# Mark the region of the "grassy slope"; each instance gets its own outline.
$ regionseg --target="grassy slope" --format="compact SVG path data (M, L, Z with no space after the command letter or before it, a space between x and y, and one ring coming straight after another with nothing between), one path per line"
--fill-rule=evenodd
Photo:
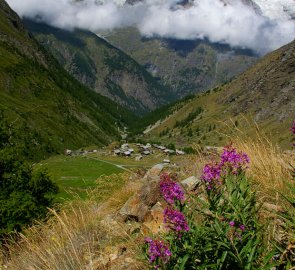
M160 78L162 82L172 87L179 98L181 98L187 95L206 90L218 84L223 83L235 76L241 73L256 62L257 58L248 51L244 50L234 50L224 45L210 43L206 41L199 41L160 39L151 39L143 38L137 30L133 28L124 28L102 34L108 41L130 55L149 70L154 76Z
M64 68L76 78L91 89L108 97L128 107L134 111L140 113L148 111L166 103L172 99L171 90L157 82L146 70L130 57L124 53L96 35L90 32L78 30L71 32L49 26L45 24L37 23L29 20L25 20L25 24L38 40L42 44L50 51Z
M168 142L172 141L181 144L188 145L194 141L202 145L222 145L235 132L234 124L248 135L252 136L257 130L252 120L257 122L262 129L272 140L280 145L284 148L289 148L291 143L291 136L289 130L292 121L295 117L295 103L294 99L295 75L295 64L293 55L295 42L292 42L284 47L268 55L260 61L253 67L228 84L221 86L201 95L197 96L189 102L183 103L180 109L171 107L169 111L175 111L167 120L163 122L146 135L148 139L158 140L161 133L168 129L168 133L160 138L163 141ZM195 111L199 107L203 108L203 112L184 126L178 124L187 118L189 114Z
M131 113L122 108L110 100L97 94L83 86L64 71L59 65L26 31L17 15L1 0L0 23L0 108L4 110L11 122L15 125L28 128L26 132L29 137L26 147L31 149L35 158L40 158L44 153L61 151L65 148L76 148L91 144L105 144L119 135L115 124L125 123L134 119Z

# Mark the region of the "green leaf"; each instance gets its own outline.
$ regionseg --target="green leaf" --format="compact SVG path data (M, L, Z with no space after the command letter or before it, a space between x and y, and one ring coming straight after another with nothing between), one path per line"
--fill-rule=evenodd
M189 258L189 255L188 254L186 255L182 258L181 263L179 267L179 270L184 270L185 269L185 265Z

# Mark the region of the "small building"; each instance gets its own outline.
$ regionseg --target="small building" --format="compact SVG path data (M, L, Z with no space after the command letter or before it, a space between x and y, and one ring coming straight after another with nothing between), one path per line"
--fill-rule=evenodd
M176 150L176 155L184 155L185 153L185 152L180 150Z
M65 155L69 156L72 155L72 150L68 149L65 150Z
M121 150L117 149L115 149L114 152L115 155L120 155L121 154Z
M123 144L122 144L121 148L124 149L128 149L129 148L129 144L127 143Z
M139 155L135 157L135 160L138 161L142 160L143 156L141 155Z
M126 151L122 153L124 154L122 155L127 156L131 156L131 152L130 151Z

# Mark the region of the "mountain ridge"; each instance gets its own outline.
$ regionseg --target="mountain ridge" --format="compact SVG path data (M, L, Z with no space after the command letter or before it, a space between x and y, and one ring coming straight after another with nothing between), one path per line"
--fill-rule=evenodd
M106 41L93 33L86 31L77 29L72 32L52 27L43 23L37 23L25 18L25 24L34 35L37 40L50 51L64 68L79 81L94 91L106 96L139 114L152 110L173 100L173 96L169 88L162 85L134 60Z
M204 146L209 145L216 146L221 145L226 141L227 135L232 137L237 127L248 136L254 136L257 127L255 123L263 130L273 143L278 144L284 148L290 148L291 142L290 127L295 117L295 41L294 41L267 55L263 58L255 65L227 84L217 87L197 96L190 100L169 108L170 114L161 119L155 119L160 122L155 126L155 121L148 124L154 128L142 137L149 140L171 142L175 142L182 145L187 145L195 142ZM153 119L151 114L148 118Z
M1 100L0 107L5 113L9 121L20 129L20 133L27 136L26 146L31 156L35 160L51 153L61 152L66 148L77 148L93 144L104 145L120 136L117 128L124 126L135 117L128 111L105 97L95 93L82 85L68 74L57 62L32 36L24 27L19 17L8 5L5 1L0 0L0 94Z
M220 84L224 83L243 72L257 61L259 57L250 50L237 49L233 49L226 45L218 43L214 44L205 40L183 40L156 38L143 38L136 28L124 28L106 32L98 32L108 41L129 55L142 65L156 78L165 85L171 87L178 99L194 93L201 92L209 89Z

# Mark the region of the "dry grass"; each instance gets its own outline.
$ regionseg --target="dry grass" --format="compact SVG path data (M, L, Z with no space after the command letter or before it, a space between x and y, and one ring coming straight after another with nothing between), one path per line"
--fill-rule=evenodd
M115 264L124 264L124 258L129 257L132 264L125 269L140 269L142 263L136 261L137 254L140 253L139 247L134 240L134 236L128 234L127 227L112 219L111 215L115 209L120 208L134 191L138 188L138 184L131 183L127 183L125 187L112 193L112 198L110 198L103 203L98 204L95 199L95 192L91 193L92 197L86 201L78 201L67 204L60 211L50 210L51 216L46 223L40 223L33 226L21 234L18 242L9 244L6 258L10 259L3 264L3 269L27 270L69 270L119 269L115 266L112 266L111 260ZM129 181L130 175L125 174Z
M289 190L286 184L291 180L291 176L290 172L291 168L290 164L295 165L291 156L284 154L278 146L273 144L269 138L255 125L255 136L248 137L240 130L236 127L236 135L231 140L234 146L241 151L245 152L250 158L250 166L248 172L248 174L256 186L258 191L261 195L259 199L263 201L264 199L271 200L279 198L279 193L285 194L289 192Z
M258 197L259 201L276 202L280 196L279 194L288 194L289 190L288 186L286 183L291 181L291 173L290 175L291 165L295 167L294 151L289 153L285 153L266 136L256 123L250 122L244 117L244 125L242 130L236 127L233 121L229 124L223 124L228 133L223 133L222 135L227 137L227 144L231 144L240 151L245 152L250 158L250 165L247 171L249 177L252 181L258 193ZM210 155L204 155L204 152L200 149L198 156L198 160L197 167L200 174L202 167L212 159L219 159L219 154L213 153ZM245 130L251 130L251 136L245 133ZM198 149L199 145L195 145L195 149Z

